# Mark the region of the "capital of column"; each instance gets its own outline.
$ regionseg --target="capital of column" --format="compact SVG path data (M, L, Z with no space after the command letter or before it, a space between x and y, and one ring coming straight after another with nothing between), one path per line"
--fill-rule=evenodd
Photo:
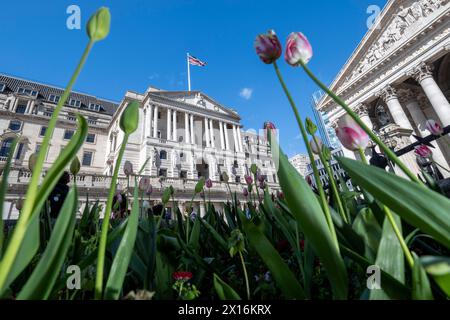
M425 63L421 63L420 65L412 69L412 71L408 74L412 77L419 83L428 78L433 77L433 69L434 69L432 65Z
M382 99L386 102L393 99L398 99L397 92L397 90L391 86L389 85L388 85L375 95L378 97Z
M415 90L407 88L402 88L399 92L398 97L400 102L404 105L406 105L412 102L414 102L418 101L418 97L419 93Z
M369 116L369 109L368 105L364 103L359 103L354 109L354 110L357 114L360 117Z

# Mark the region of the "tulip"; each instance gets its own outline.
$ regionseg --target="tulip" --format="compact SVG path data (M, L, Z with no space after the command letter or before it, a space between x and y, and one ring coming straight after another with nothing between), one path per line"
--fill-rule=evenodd
M146 177L142 177L139 182L139 190L142 192L147 192L148 189L150 185L150 178Z
M153 191L152 185L150 183L145 191L146 195L151 195Z
M33 171L36 164L37 159L38 155L37 153L34 153L30 155L28 162L28 167L31 172Z
M19 211L22 210L24 202L25 201L21 198L19 199L18 199L15 205L17 210Z
M264 190L266 186L266 183L263 179L262 181L259 181L259 185L260 189Z
M428 147L425 145L421 145L415 148L415 154L420 157L425 158L431 158L432 154L432 150Z
M108 8L102 7L90 18L87 24L87 33L90 39L94 42L102 40L108 36L110 29L111 16Z
M75 176L79 173L80 169L80 162L77 156L75 156L75 157L71 163L70 168L70 173Z
M173 278L178 281L185 281L190 280L193 276L194 275L190 272L180 271L176 272L173 272Z
M338 124L338 128L336 129L336 133L338 138L344 147L352 151L356 151L360 149L365 149L369 143L370 139L366 132L365 132L348 114L341 118Z
M250 171L254 174L256 174L258 170L258 168L256 164L252 164L250 168Z
M314 154L319 155L322 149L323 145L323 144L320 138L316 137L315 137L310 141L310 145L311 149ZM317 144L316 142L317 140Z
M201 177L197 183L195 187L195 192L196 194L200 193L203 189L205 182L205 178L203 177Z
M223 172L222 175L222 180L226 183L228 183L229 179L229 177L227 173L225 172Z
M299 65L300 62L307 64L313 56L313 51L311 45L305 36L300 32L292 32L288 37L286 46L285 57L286 62L294 67Z
M208 189L212 188L213 184L211 179L207 179L205 183L205 184Z
M245 177L244 177L247 184L250 185L253 183L253 180L251 176L249 175L245 175Z
M427 130L431 132L433 135L440 136L444 133L444 131L441 125L437 122L431 119L426 121L426 126Z
M261 34L256 37L254 44L255 49L257 54L263 62L267 64L271 64L280 58L282 51L281 43L273 30L269 30L267 34Z
M310 135L314 135L316 132L317 131L317 127L312 120L308 117L306 119L306 127L307 131Z
M126 161L124 164L123 171L124 169L124 173L127 177L128 176L133 174L133 166L131 162L130 161Z
M134 132L135 132L138 126L139 120L139 102L135 101L131 101L126 107L121 116L120 121L120 127L123 132L127 135L129 135Z
M243 195L244 197L248 197L249 196L249 192L247 188L243 188Z

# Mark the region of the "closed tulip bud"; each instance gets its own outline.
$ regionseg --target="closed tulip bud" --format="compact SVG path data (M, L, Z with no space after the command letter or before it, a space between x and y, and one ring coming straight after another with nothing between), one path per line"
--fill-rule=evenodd
M174 189L172 185L170 186L169 187L171 197L173 194L174 196Z
M195 187L195 192L196 194L200 193L203 189L205 182L205 178L203 177L201 177L197 183Z
M258 169L256 164L252 164L250 168L250 171L254 174L256 174Z
M263 180L264 181L259 181L259 185L260 189L263 189L264 190L266 186L266 182Z
M37 153L34 153L30 155L28 162L28 167L31 172L33 171L37 161L38 155Z
M211 179L207 179L205 183L205 184L208 189L212 188L213 184Z
M370 142L369 136L367 134L349 115L345 115L345 116L341 118L338 124L338 128L336 130L337 137L345 148L352 151L356 151L360 148L364 150Z
M249 175L245 175L245 177L244 177L247 184L250 185L253 183L253 180L251 176Z
M120 119L120 127L123 132L128 135L136 131L137 127L138 127L139 117L139 102L135 101L131 101L127 106L123 112Z
M129 176L133 174L133 166L131 162L130 161L126 161L124 164L123 168L125 176Z
M309 144L310 144L311 149L314 154L319 155L322 149L323 144L320 138L316 137L312 139L311 139ZM317 139L317 144L316 142Z
M432 150L427 146L425 145L421 145L415 148L415 154L420 157L425 158L431 158L432 154Z
M228 183L229 179L229 177L227 173L225 172L223 172L222 175L222 180L227 183Z
M256 37L254 44L255 49L257 54L263 62L267 64L271 64L281 57L282 51L281 43L273 30L271 30L266 34L261 34Z
M257 174L257 179L260 183L265 181L265 176L263 176L259 171Z
M327 146L323 145L322 148L322 154L324 158L326 161L330 161L332 156L331 157L331 152L329 148Z
M300 32L292 32L288 37L286 46L285 57L286 62L292 66L298 66L302 61L305 65L309 62L313 55L312 47L307 38Z
M17 200L16 204L16 208L18 211L22 210L24 202L25 201L21 198Z
M444 132L444 131L442 127L439 123L434 120L431 119L426 121L426 127L431 133L432 134L438 136L442 135Z
M247 188L243 188L243 195L244 197L248 197L249 193L248 189Z
M95 13L90 18L87 24L87 33L90 39L95 42L102 40L108 36L110 29L111 16L108 8L102 7Z
M139 190L142 192L147 192L148 189L150 185L150 178L146 177L142 177L139 182Z
M77 156L75 156L75 157L72 161L70 167L70 173L75 176L76 175L79 173L80 169L80 162Z
M163 193L162 198L162 200L163 204L167 204L169 202L171 194L171 190L170 188L166 188Z
M307 131L310 135L314 135L316 133L317 129L317 127L312 120L308 117L307 119L306 117L306 127Z

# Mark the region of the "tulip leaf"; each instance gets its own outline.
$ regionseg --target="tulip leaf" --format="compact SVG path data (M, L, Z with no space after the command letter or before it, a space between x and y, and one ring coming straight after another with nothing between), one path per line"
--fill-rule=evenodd
M217 274L214 274L214 287L216 292L219 297L220 300L241 300L241 298L235 290L221 279Z
M404 179L378 168L364 164L360 162L340 157L338 160L342 166L354 181L365 189L381 202L401 216L408 223L428 234L448 248L450 248L450 200L435 192L418 184Z
M134 249L138 227L139 219L139 202L138 193L139 189L135 186L134 193L133 205L124 234L121 240L113 261L111 267L104 294L106 299L115 300L119 298L121 290L131 258Z
M204 219L199 217L200 218L198 218L201 223L219 245L222 250L226 252L228 251L228 247L227 243L223 237Z
M353 230L360 236L363 241L365 248L365 255L370 261L375 260L376 255L381 237L382 230L375 217L370 209L366 207L361 210L353 223Z
M20 300L39 299L48 299L52 291L54 284L61 273L61 269L72 241L74 231L76 222L76 215L78 203L78 194L75 186L68 193L61 209L48 243L45 250L33 272L16 298Z
M419 259L415 253L413 253L414 259L414 264L412 272L412 300L432 300L434 299L427 274Z
M446 295L450 298L450 258L446 257L430 256L425 256L420 258L421 262L428 274L430 274L438 285Z

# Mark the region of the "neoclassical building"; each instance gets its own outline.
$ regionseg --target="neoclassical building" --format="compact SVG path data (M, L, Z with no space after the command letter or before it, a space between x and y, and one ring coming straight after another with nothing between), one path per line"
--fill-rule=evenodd
M232 193L236 191L241 200L245 181L243 176L249 173L250 165L255 163L273 191L278 189L276 171L270 150L262 132L243 130L238 113L225 107L200 91L165 91L150 87L145 93L127 92L119 104L90 95L72 92L61 112L51 142L44 169L50 167L76 131L76 113L82 114L88 121L89 133L78 155L81 162L81 169L77 182L82 200L88 194L90 198L105 201L113 170L123 138L119 125L120 116L129 102L134 100L140 103L140 119L138 129L129 137L120 171L119 188L126 188L127 181L122 168L125 161L131 161L136 173L143 167L142 175L150 177L154 191L150 199L156 203L161 197L162 191L171 184L175 189L175 198L181 207L191 199L194 188L200 177L210 178L213 182L210 199L219 207L228 197L226 184L221 181L223 172L227 172ZM14 203L24 195L31 174L28 168L28 160L30 155L39 151L50 118L63 92L61 88L6 75L0 75L0 174L4 165L14 137L19 136L20 140L13 157L13 166L9 179L10 186L5 205L5 218L16 218L17 212ZM200 212L204 206L199 206L201 198L196 199Z
M450 0L389 0L382 12L376 25L369 30L330 86L333 91L338 93L359 115L365 123L391 147L399 150L417 141L415 137L428 137L430 133L425 126L426 119L440 120L444 127L450 126ZM450 161L450 138L447 136L433 142L433 160L448 168ZM345 113L329 96L324 96L318 104L318 111L326 111L334 128ZM414 153L410 152L400 157L416 174L420 171ZM346 156L355 158L357 156L352 152L344 149ZM371 152L368 148L367 153L370 157ZM444 176L449 176L443 171Z

